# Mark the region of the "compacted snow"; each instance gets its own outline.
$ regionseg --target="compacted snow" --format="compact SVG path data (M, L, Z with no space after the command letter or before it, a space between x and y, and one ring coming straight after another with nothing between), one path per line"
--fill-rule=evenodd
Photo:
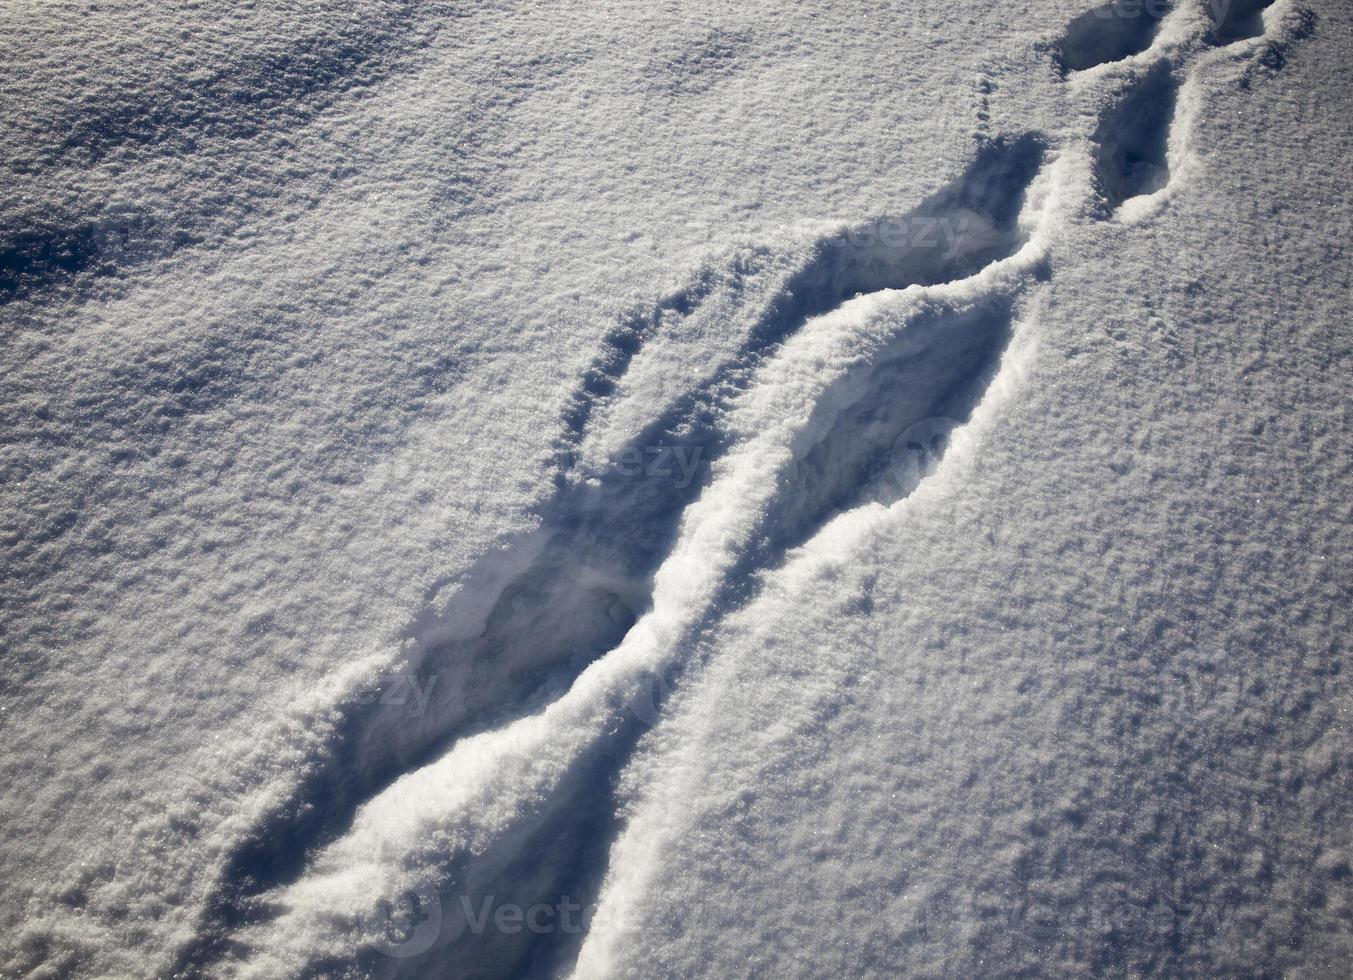
M1353 960L1353 743L1348 661L1350 275L1353 13L1341 0L1176 0L679 4L533 2L18 3L0 10L0 335L3 339L3 619L0 972L8 976L1347 976Z

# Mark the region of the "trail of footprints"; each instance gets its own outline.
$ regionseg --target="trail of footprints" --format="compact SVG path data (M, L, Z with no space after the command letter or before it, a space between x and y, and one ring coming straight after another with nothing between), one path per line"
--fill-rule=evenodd
M352 702L309 762L308 775L229 858L197 943L185 947L173 968L187 974L233 972L257 950L286 945L300 931L286 917L311 914L296 897L310 878L338 881L347 863L383 846L381 821L363 814L417 808L436 842L420 853L394 856L402 894L354 894L350 905L412 911L410 942L430 900L450 887L471 902L486 894L522 905L596 896L618 825L611 789L643 730L660 720L664 701L718 622L754 596L758 582L835 515L870 502L892 503L915 487L889 478L890 452L929 418L967 419L984 396L1015 326L1021 296L1049 275L1050 250L1042 229L1052 211L1086 207L1108 220L1129 201L1167 186L1169 138L1180 77L1195 50L1260 36L1265 4L1252 0L1206 0L1208 18L1190 40L1170 48L1154 43L1173 14L1162 5L1117 0L1074 19L1051 49L1053 66L1075 97L1102 96L1088 73L1118 66L1092 131L1053 138L1033 134L984 140L965 175L899 220L962 220L969 232L953 250L901 243L859 228L824 236L754 311L742 346L631 438L630 448L680 444L705 463L690 481L585 469L580 447L598 410L617 397L623 377L650 340L674 320L697 315L716 287L710 275L616 327L563 419L558 487L535 532L470 571L468 588L439 616L423 621L404 670L437 681L424 714ZM441 918L426 943L393 956L339 911L333 917L352 931L342 953L292 950L284 968L319 975L354 967L363 974L545 975L567 969L584 936L467 930ZM738 428L739 411L778 401L813 405L809 419L797 427ZM814 336L861 355L853 366L817 383L805 370ZM411 791L394 801L389 788L400 779L434 787L462 780L455 807ZM1088 153L1093 188L1070 188L1058 160ZM696 585L676 585L668 567L691 561L704 570ZM466 636L448 627L464 619L480 624ZM921 451L935 457L944 447L938 437Z
M1093 175L1103 217L1115 215L1126 201L1164 189L1170 180L1169 143L1178 99L1182 56L1188 52L1187 45L1149 57L1171 5L1167 0L1114 0L1074 18L1053 50L1062 77L1147 56L1142 64L1132 64L1126 83L1118 87L1092 135ZM1200 43L1207 46L1227 46L1264 35L1264 13L1275 0L1201 0L1206 26Z

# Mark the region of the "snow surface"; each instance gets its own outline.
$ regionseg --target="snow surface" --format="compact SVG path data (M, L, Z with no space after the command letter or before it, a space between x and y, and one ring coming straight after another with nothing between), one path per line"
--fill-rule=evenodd
M1353 959L1353 761L1346 649L1350 543L1348 403L1352 12L1341 0L785 4L329 2L15 3L0 9L0 335L6 348L0 474L4 500L0 972L20 976L1347 976Z

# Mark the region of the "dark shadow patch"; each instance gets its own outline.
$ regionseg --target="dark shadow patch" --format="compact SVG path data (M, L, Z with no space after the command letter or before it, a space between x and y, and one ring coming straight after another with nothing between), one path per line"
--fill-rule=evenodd
M1093 175L1096 188L1109 213L1115 212L1126 200L1157 191L1166 186L1169 179L1167 152L1170 129L1173 121L1177 92L1177 83L1168 63L1160 62L1134 83L1104 115L1094 134Z
M0 303L26 296L46 284L67 279L94 266L100 254L98 228L91 223L68 228L54 228L25 231L9 235L0 245Z
M34 220L29 227L0 232L0 305L19 299L28 298L71 283L81 276L107 277L194 243L192 235L165 231L152 217L140 214L113 214L62 224Z
M1160 20L1170 11L1170 4L1164 0L1116 0L1080 15L1069 22L1062 38L1053 46L1056 64L1063 75L1130 57L1149 48L1155 36Z
M1223 45L1257 37L1264 33L1263 11L1272 5L1273 0L1205 0L1205 6L1212 23L1209 40L1213 43Z

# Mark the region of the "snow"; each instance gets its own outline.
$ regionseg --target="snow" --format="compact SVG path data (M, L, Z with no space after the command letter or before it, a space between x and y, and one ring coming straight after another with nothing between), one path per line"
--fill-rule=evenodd
M0 326L4 342L4 629L3 972L16 975L731 976L1196 974L1342 976L1353 953L1346 630L1348 195L1348 9L1332 1L854 5L294 2L266 5L13 4L4 16Z

